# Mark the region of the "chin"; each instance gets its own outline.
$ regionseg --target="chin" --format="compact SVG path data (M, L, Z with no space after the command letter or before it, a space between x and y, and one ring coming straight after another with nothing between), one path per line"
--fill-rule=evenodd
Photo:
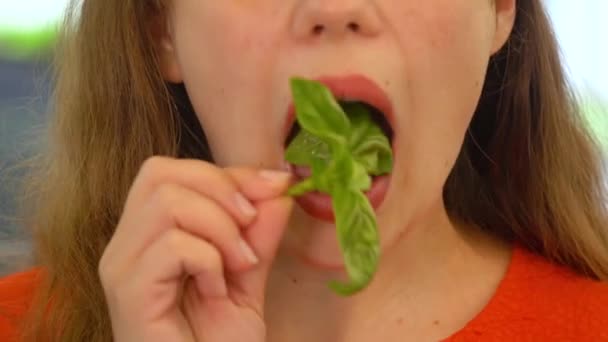
M283 249L291 256L295 258L298 263L307 268L325 271L344 271L344 262L337 238L336 229L333 223L311 217L303 208L296 207L292 216L289 228L283 243Z

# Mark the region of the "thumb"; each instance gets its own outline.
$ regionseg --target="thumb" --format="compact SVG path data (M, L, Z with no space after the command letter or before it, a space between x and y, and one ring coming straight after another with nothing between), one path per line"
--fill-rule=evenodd
M251 269L241 273L233 275L231 281L238 290L237 296L242 294L248 302L247 305L255 305L260 313L264 302L264 296L267 278L275 257L279 245L286 228L293 205L293 199L286 197L278 197L271 200L258 202L255 206L258 211L258 215L255 221L248 227L244 229L244 236L260 260L258 265Z

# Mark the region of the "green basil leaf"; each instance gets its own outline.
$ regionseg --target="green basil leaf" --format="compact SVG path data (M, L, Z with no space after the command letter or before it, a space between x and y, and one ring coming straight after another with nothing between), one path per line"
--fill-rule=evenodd
M352 159L351 164L352 162L352 176L348 188L355 190L364 191L368 191L371 187L372 183L372 179L368 173L364 165Z
M388 140L380 131L378 135L373 132L369 132L369 138L357 143L357 145L352 147L353 149L352 153L355 159L362 164L369 174L374 175L380 175L390 173L393 167L392 151Z
M305 130L301 130L291 142L287 148L285 156L286 160L295 165L311 165L314 159L318 159L328 163L331 159L331 152L327 143Z
M393 165L392 150L388 139L372 119L367 109L359 104L345 104L345 110L351 122L351 134L348 140L351 152L356 160L362 164L368 174L373 175L380 175L388 173L392 170ZM327 161L331 158L331 152L327 143L309 132L302 129L290 144L287 149L286 154L286 160L295 165L310 165L313 158L321 159Z
M364 288L372 279L378 264L380 251L379 246L379 236L374 212L369 202L363 193L350 188L342 188L336 187L332 193L332 204L334 208L340 246L344 256L346 269L350 280L347 284L333 281L328 286L338 293L344 295L350 295Z
M362 289L370 282L377 267L379 256L379 240L376 219L373 209L363 192L371 187L371 175L390 172L392 165L392 152L388 140L374 122L365 107L348 106L348 118L327 88L318 82L301 79L292 79L291 83L298 121L303 129L290 144L286 152L286 160L297 165L307 165L311 168L312 176L289 188L288 195L298 196L311 191L320 191L331 195L340 247L344 255L347 272L350 279L349 283L331 282L328 286L341 295L351 295Z
M309 192L316 191L317 189L316 185L312 177L310 177L296 184L291 186L288 190L287 195L297 197Z
M333 187L346 188L351 188L355 190L366 191L371 188L371 178L363 165L354 160L348 151L344 148L339 148L334 155L335 156L332 160L328 161L324 159L313 158L309 158L312 176L293 186L288 193L289 195L298 196L310 191L318 191L331 195Z
M328 144L332 149L335 145L346 144L348 136L350 132L350 123L344 112L327 87L318 82L297 78L292 78L291 83L294 103L297 110L297 120L303 130L305 130L316 136Z
M382 175L390 172L393 166L392 149L389 141L382 130L373 120L370 113L363 105L356 103L346 103L344 108L351 122L351 134L349 138L349 145L352 153L357 161L363 164L368 173L372 175Z
M311 168L312 178L315 184L317 191L328 194L330 194L331 190L332 183L335 176L334 167L335 161L333 160L328 163L322 160L316 159L312 159Z
M336 163L333 161L327 161L316 158L310 158L311 176L293 186L289 189L288 194L292 196L298 196L307 192L316 191L322 192L328 194L330 194L332 182L335 172L333 174L330 168L332 163Z
M328 165L329 183L331 187L350 188L355 190L366 191L371 187L371 178L363 165L354 159L350 151L345 148L347 147L343 147L337 150L333 157L332 162Z

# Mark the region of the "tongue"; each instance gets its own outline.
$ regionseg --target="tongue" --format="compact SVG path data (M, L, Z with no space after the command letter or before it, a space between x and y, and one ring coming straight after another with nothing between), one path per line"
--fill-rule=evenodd
M292 165L292 170L294 175L299 178L302 179L310 177L312 174L310 167L306 166L302 166Z

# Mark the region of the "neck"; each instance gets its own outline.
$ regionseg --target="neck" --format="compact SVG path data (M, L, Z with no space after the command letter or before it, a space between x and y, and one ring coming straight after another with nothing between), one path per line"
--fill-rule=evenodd
M266 310L270 341L338 341L403 340L406 336L414 340L442 339L457 331L482 310L494 293L508 265L510 252L508 245L482 233L475 228L457 225L450 221L444 209L440 215L433 215L436 219L407 227L408 233L383 250L380 265L373 281L363 292L351 297L341 297L328 290L327 281L338 278L336 272L314 270L292 257L282 254L278 259L269 280ZM383 339L379 332L388 334Z

